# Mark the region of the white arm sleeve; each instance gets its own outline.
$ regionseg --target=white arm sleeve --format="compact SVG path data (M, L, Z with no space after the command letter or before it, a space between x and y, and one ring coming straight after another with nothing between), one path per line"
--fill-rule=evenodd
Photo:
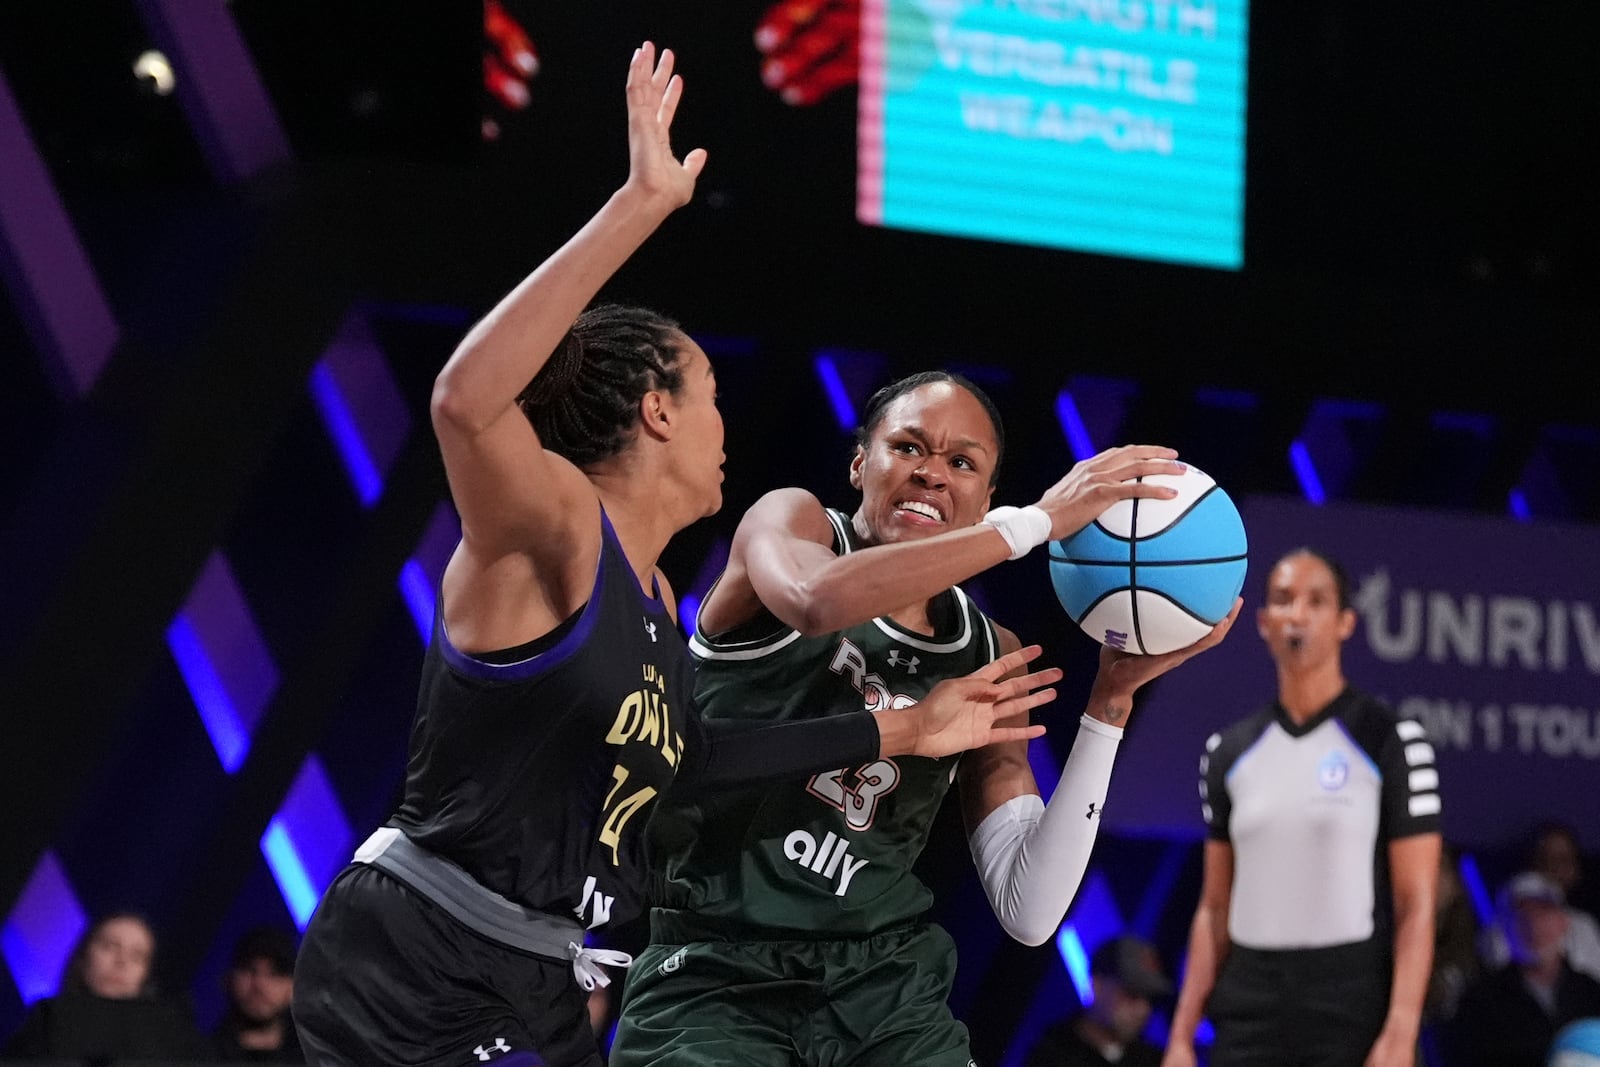
M1015 797L985 817L971 835L969 844L988 897L1004 929L1015 939L1031 946L1041 945L1055 933L1073 899L1083 877L1097 833L1113 764L1123 730L1084 715L1074 744L1049 805L1032 793Z

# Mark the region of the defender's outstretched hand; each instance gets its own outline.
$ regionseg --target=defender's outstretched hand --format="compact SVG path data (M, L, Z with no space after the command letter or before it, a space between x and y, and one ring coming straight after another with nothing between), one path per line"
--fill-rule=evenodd
M670 48L661 50L658 62L654 43L646 42L634 53L628 69L626 86L630 164L628 184L653 196L665 197L675 208L691 200L696 181L707 160L706 150L699 148L689 151L680 162L674 154L670 142L670 128L683 91L683 79L673 73L675 58Z
M1036 659L1043 649L1034 644L1003 656L967 676L939 682L920 703L904 708L876 712L881 736L880 754L886 756L905 754L932 757L951 755L995 743L1025 740L1045 734L1044 726L996 727L995 723L1053 700L1057 693L1051 686L1063 677L1060 668L1048 668L1015 677L1005 677Z

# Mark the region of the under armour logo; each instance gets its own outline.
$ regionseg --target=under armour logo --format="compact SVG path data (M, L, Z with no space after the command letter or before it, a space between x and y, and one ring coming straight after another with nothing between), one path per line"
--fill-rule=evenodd
M645 629L652 642L657 642L656 629L656 625L651 621L647 619L644 622Z
M917 673L917 667L920 661L915 655L902 657L899 649L894 649L889 653L888 662L891 666L905 666L907 673L912 674Z
M1085 816L1086 820L1092 819L1103 811L1103 807L1092 802L1088 806L1088 810Z
M496 1037L491 1045L479 1045L473 1051L480 1061L488 1061L495 1052L510 1052L512 1050L502 1037Z
M683 965L686 955L687 947L679 949L666 959L658 968L658 973L664 977L680 969Z

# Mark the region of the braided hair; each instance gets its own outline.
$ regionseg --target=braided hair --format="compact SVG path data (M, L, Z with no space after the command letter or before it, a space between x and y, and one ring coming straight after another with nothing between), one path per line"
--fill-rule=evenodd
M896 399L924 385L940 382L948 382L969 392L981 405L989 416L996 439L997 452L991 478L991 487L997 481L1005 444L1005 433L1001 415L990 397L976 384L962 375L944 371L925 371L903 377L878 389L869 400L862 425L856 432L856 445L864 447L885 416L887 407Z
M646 392L659 389L676 394L682 385L680 327L676 322L648 309L603 303L583 312L561 341L561 345L516 400L546 447L582 468L621 453L635 438L638 404Z

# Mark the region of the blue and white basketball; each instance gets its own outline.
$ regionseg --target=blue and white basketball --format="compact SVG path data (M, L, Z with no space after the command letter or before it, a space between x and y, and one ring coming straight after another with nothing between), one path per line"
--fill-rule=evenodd
M1561 1030L1552 1044L1547 1067L1600 1067L1600 1018L1585 1018L1571 1023Z
M1195 643L1228 614L1244 583L1247 561L1247 542L1243 522L1232 500L1211 477L1190 465L1183 474L1154 476L1141 480L1174 488L1179 494L1171 499L1136 498L1117 502L1081 532L1050 544L1050 572L1057 597L1071 619L1100 643L1139 654L1162 654Z

